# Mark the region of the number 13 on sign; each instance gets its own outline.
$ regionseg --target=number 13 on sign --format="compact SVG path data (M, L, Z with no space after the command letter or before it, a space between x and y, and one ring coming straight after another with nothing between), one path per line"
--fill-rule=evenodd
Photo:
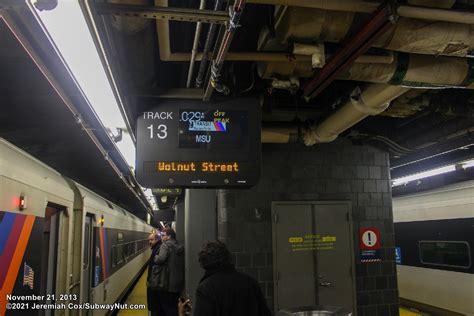
M159 139L163 139L167 138L167 127L165 124L161 124L156 127L156 135ZM150 124L147 128L150 132L150 139L153 139L155 135L155 133L153 123L151 126Z

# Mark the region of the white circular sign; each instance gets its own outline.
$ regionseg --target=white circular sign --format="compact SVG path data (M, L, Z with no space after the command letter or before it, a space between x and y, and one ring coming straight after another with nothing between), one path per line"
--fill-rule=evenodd
M377 241L377 236L374 231L373 231L367 230L369 231L365 231L362 236L362 240L363 244L367 247L373 247L376 245Z

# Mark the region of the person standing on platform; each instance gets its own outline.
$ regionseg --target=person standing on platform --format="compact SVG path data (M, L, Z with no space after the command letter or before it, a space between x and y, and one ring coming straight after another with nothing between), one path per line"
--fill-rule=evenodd
M198 259L201 266L206 272L200 281L196 290L196 299L193 309L194 311L193 316L270 316L271 314L258 282L253 278L246 274L237 271L232 263L232 259L231 254L224 243L217 241L212 241L204 244L198 255ZM190 300L181 300L178 305L179 309L179 316L183 316L188 315L191 309L191 304Z
M153 267L157 265L154 261L155 256L158 254L162 242L161 240L161 236L159 231L152 233L148 236L148 240L150 247L152 251L148 264L147 287L147 303L148 307L149 315L154 316L158 316L158 292L156 288L151 286L150 279L152 275Z
M154 257L154 261L160 269L158 297L158 314L161 316L178 316L178 307L177 305L180 293L184 288L184 247L177 242L176 238L176 234L174 230L170 228L164 228L162 238L163 243L158 254Z

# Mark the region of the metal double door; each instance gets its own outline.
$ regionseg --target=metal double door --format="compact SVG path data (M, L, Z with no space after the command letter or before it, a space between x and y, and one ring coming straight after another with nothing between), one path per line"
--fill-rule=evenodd
M313 202L306 201L302 202L272 202L272 216L274 288L274 294L275 310L308 306L326 305L343 307L353 312L355 295L354 262L351 211L351 204L347 202Z

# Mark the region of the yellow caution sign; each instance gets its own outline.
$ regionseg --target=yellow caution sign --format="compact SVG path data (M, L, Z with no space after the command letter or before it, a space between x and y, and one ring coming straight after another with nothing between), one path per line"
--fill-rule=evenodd
M301 237L289 237L289 240L291 251L303 251L326 250L330 250L334 249L337 238L334 236L329 235L327 236L321 236L318 234L307 234Z

